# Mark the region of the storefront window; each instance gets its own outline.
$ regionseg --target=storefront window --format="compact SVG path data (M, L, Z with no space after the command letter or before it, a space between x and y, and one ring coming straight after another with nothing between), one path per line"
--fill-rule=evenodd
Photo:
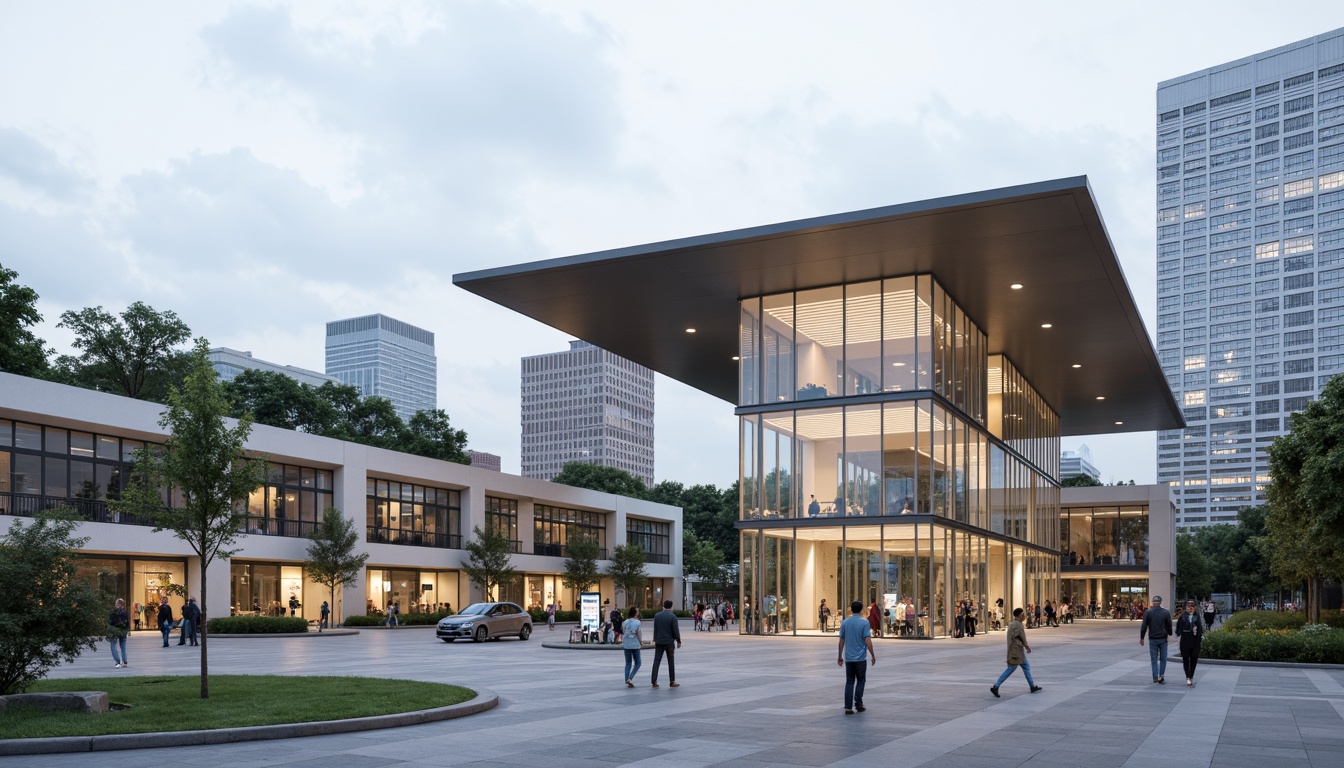
M252 534L303 537L311 535L325 510L334 505L332 471L274 463L269 463L267 469L266 482L249 494L247 532Z
M381 543L459 549L462 545L460 526L460 491L373 478L368 478L366 491L367 541Z

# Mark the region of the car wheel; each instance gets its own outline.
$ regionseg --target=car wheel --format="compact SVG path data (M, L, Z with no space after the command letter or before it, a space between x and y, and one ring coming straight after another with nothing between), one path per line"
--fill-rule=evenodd
M473 638L474 642L481 643L487 639L488 635L488 631L486 627L482 626L475 630Z
M441 638L444 642L450 644L453 642L453 638Z
M524 625L520 631L518 636L520 640L524 641L528 640L531 634L532 629L530 625Z

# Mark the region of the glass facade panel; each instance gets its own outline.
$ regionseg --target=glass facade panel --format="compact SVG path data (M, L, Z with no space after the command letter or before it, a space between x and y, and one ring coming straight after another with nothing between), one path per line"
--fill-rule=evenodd
M842 394L843 374L842 370L844 317L843 310L843 288L836 287L797 292L794 312L796 325L795 346L797 365L796 381L798 386L795 400L803 400L830 397Z
M764 395L762 402L766 403L792 400L795 395L794 314L793 293L763 297L763 323L761 344L764 357L763 365Z
M877 516L882 514L882 498L880 480L882 476L882 409L880 405L851 406L845 409L844 476L847 515L862 516Z
M462 547L461 526L460 491L392 482L369 477L366 488L366 540L370 542L457 549ZM305 507L314 496L312 492L304 491ZM401 500L405 496L422 503L408 503ZM312 479L314 486L320 485L315 475Z
M883 390L889 392L912 391L916 389L917 355L915 276L884 280L883 288L882 310L883 316L883 339L882 350Z
M874 282L854 284L845 287L845 305L844 328L845 339L844 362L844 395L860 395L880 391L882 387L882 282Z

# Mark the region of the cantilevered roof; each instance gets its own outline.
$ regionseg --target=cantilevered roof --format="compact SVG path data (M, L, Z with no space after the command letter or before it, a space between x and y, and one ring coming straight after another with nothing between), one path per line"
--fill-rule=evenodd
M1085 177L1076 177L460 274L453 281L467 290L729 402L736 402L739 307L740 298L918 273L931 273L987 335L990 354L1005 353L1061 417L1063 435L1172 429L1184 426L1179 408L1167 384Z

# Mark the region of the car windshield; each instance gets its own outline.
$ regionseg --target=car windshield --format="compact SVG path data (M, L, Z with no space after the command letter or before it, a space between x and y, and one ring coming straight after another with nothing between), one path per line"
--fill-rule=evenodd
M494 604L492 603L475 603L460 611L459 615L485 615Z

